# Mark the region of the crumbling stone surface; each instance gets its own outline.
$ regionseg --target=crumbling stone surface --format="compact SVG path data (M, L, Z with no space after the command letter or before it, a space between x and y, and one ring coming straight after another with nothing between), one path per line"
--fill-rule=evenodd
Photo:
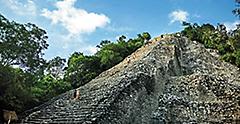
M34 109L27 111L26 116L21 123L78 123L89 124L93 123L106 124L120 123L124 124L131 123L148 123L153 124L176 123L240 123L240 72L238 68L230 64L220 61L217 55L206 49L200 44L196 42L190 41L186 38L177 38L169 36L162 38L155 38L155 40L144 46L128 57L121 63L101 74L96 78L85 85L79 88L81 96L77 99L73 99L74 90L65 93Z

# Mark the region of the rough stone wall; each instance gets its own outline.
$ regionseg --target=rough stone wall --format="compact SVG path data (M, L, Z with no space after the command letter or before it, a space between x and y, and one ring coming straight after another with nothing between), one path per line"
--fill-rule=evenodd
M45 104L28 112L29 113L22 121L22 123L91 123L110 124L117 123L121 124L136 123L136 124L145 123L161 124L162 123L240 123L240 100L240 73L238 68L227 63L219 61L217 57L213 56L214 54L205 49L202 45L195 42L189 41L185 38L175 38L169 36L165 38L157 38L158 40L154 41L138 50L119 64L98 76L98 77L80 88L80 98L76 100L72 100L73 90L59 96Z
M154 113L150 123L218 123L240 123L240 90L239 69L227 63L219 61L217 57L214 56L205 49L202 45L182 39L171 39L176 42L174 44L175 51L175 55L178 54L172 61L168 61L170 62L168 67L165 66L165 70L170 73L166 73L168 78L165 82L163 94L159 95L158 100L158 107Z

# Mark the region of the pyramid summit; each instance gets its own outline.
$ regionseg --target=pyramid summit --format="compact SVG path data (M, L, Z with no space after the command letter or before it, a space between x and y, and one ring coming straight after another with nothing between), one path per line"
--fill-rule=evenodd
M207 49L201 44L190 40L185 37L170 35L163 35L165 36L155 38L126 58L121 63L102 73L97 77L85 85L78 88L79 96L75 99L76 90L72 90L54 98L42 105L31 110L25 112L25 116L20 123L60 123L64 124L69 123L79 123L86 124L97 123L101 124L126 123L147 123L151 124L172 123L240 123L240 100L240 70L235 66L220 60L217 54L214 50Z

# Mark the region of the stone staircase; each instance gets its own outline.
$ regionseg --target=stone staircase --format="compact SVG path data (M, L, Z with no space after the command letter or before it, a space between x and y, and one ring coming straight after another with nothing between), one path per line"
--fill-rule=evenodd
M218 60L218 58L208 51L202 45L184 38L178 38L170 36L165 36L162 38L156 38L125 59L117 65L101 74L93 80L78 89L80 90L80 98L75 100L73 98L74 90L67 92L32 110L26 112L26 116L20 123L37 123L67 124L77 123L88 124L97 123L101 124L128 123L150 123L154 124L165 123L240 123L240 110L239 106L240 100L240 72L238 68L230 64Z

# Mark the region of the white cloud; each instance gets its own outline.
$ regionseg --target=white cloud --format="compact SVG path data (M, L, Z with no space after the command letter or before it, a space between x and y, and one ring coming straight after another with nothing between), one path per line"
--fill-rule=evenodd
M72 34L67 35L55 33L56 34L52 34L51 38L50 40L52 41L49 48L51 53L57 53L57 55L64 57L68 57L68 55L69 55L75 51L83 52L84 54L91 55L95 54L99 49L93 44L95 43L90 43L88 39L81 35L70 35ZM53 37L54 36L54 39Z
M20 0L4 0L5 5L10 8L13 12L19 15L31 15L35 16L36 14L37 8L35 2L31 0L24 0L20 2Z
M106 16L104 14L100 14L89 12L83 9L75 8L74 5L76 1L77 0L62 0L64 1L60 1L56 2L55 7L56 5L57 10L50 11L46 9L43 9L42 14L45 17L51 19L52 23L55 24L59 23L60 24L69 31L70 34L75 35L81 34L84 33L89 33L94 32L97 28L101 28L105 26L109 23L110 23L110 19Z
M187 21L188 19L189 13L185 11L181 10L176 10L174 11L169 14L169 18L171 19L170 23L179 22Z
M233 30L237 28L237 26L235 25L240 24L240 20L238 20L234 22L227 22L223 23L226 27L227 31Z
M98 53L96 52L100 49L95 46L89 46L84 50L83 51L84 53L92 55L96 53Z

